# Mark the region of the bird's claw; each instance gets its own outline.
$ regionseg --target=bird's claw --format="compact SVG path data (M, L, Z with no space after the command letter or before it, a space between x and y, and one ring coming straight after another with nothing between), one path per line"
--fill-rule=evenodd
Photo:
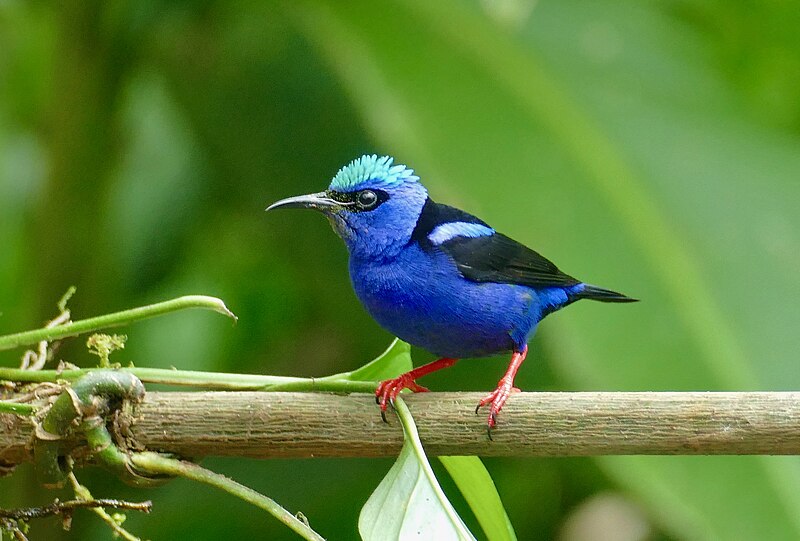
M498 415L504 406L509 397L513 393L520 392L519 388L513 386L512 381L501 380L496 389L481 400L476 407L475 412L478 415L480 408L490 404L490 409L487 422L487 431L489 439L493 441L492 434L492 430L497 424L497 419Z
M420 385L415 382L413 377L408 374L404 374L399 377L383 381L378 386L375 392L376 399L376 403L380 405L381 415L384 422L388 422L385 413L389 405L394 405L394 399L399 395L402 390L407 388L414 392L427 392L430 390Z

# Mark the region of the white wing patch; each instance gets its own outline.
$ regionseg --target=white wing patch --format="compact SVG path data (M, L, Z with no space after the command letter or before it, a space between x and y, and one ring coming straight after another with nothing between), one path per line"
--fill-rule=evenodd
M491 228L481 224L466 222L452 222L439 225L432 230L428 235L428 239L432 244L437 246L442 244L457 237L464 237L473 238L493 235L496 231Z

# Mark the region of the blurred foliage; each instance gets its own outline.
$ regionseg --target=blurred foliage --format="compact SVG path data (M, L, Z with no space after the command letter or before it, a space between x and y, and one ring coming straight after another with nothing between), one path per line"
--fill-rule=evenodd
M568 272L644 299L637 306L613 307L582 303L546 321L517 383L524 389L796 389L800 285L800 11L797 1L761 2L703 0L619 1L347 2L26 2L0 2L0 333L32 328L55 315L55 303L70 284L79 286L70 306L76 319L191 292L221 296L241 319L235 329L206 314L187 314L126 328L129 341L116 360L144 365L294 375L320 375L353 369L380 352L391 339L362 311L349 287L344 249L318 215L262 215L265 204L281 197L322 189L341 164L365 152L391 153L417 170L435 198L475 211L497 228L541 250ZM800 463L794 457L618 457L601 459L487 460L520 539L552 539L593 494L613 489L635 504L660 539L796 539L800 534ZM384 460L243 461L210 459L207 464L306 514L319 531L335 539L355 538L358 510L392 463ZM290 538L290 533L236 501L178 480L146 494L156 502L153 516L128 518L129 529L151 539ZM429 378L431 388L485 390L494 386L505 365L498 361L468 362ZM0 481L0 506L38 504L53 497L36 487L28 467ZM78 516L69 535L49 523L33 524L32 538L107 539L108 533L92 516ZM142 493L88 470L82 479L97 496L141 498ZM61 348L59 356L85 366L94 361L77 340ZM18 364L17 353L4 352L0 364Z

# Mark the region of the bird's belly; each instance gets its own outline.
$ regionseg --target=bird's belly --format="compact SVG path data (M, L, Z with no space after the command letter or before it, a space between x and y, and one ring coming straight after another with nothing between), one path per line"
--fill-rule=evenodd
M535 291L525 287L507 284L477 283L465 280L449 261L431 265L423 259L415 261L399 261L385 265L351 265L351 275L357 296L380 325L403 340L443 357L481 357L522 347L538 321L539 312Z

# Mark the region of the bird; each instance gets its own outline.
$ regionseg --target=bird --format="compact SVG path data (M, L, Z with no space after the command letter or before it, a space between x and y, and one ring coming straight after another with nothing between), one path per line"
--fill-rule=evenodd
M349 251L349 274L356 296L379 325L406 342L435 354L439 359L380 383L374 392L384 420L387 408L404 388L416 392L429 391L415 381L423 376L454 365L460 359L511 353L510 364L494 390L478 403L475 412L488 405L487 431L491 439L500 412L513 392L520 392L514 385L514 377L528 354L528 344L542 319L581 298L610 303L631 303L638 299L583 282L566 274L539 253L501 233L477 217L462 210L433 201L413 169L395 163L392 157L372 154L359 157L337 171L326 191L282 199L268 206L266 210L294 208L314 209L324 214Z

